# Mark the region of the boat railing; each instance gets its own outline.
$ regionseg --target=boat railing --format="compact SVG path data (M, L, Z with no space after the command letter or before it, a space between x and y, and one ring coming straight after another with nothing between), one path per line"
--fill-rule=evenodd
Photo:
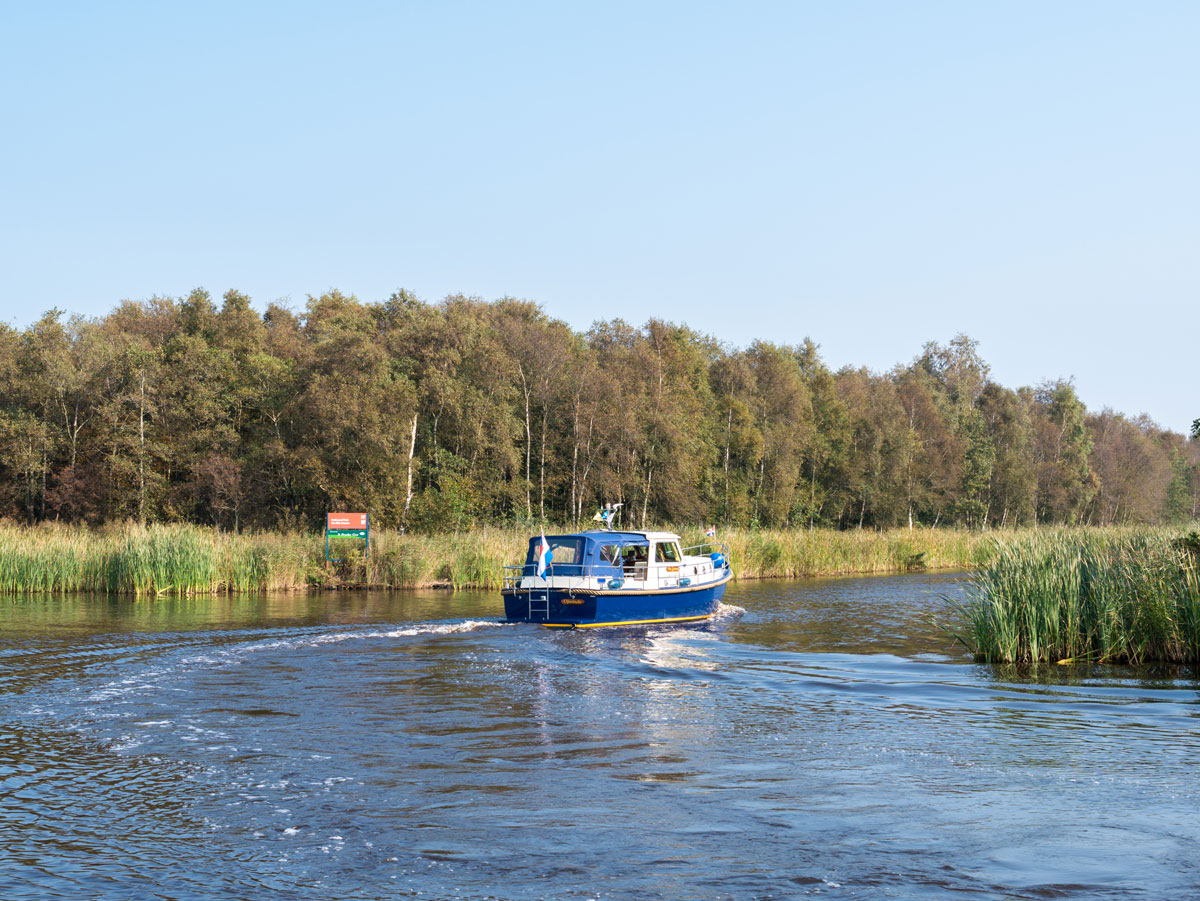
M563 577L577 580L566 587L586 587L590 579L599 578L625 578L629 575L620 566L610 563L600 564L570 564L560 565L557 569L552 565L548 568L547 576ZM527 576L536 575L536 567L532 564L517 564L504 567L503 590L515 590L521 588L521 581Z
M525 564L518 564L514 565L505 565L502 579L502 589L506 591L514 590L520 587L520 583L524 576Z
M703 555L711 556L714 552L720 554L725 567L730 567L730 555L728 547L726 543L713 541L681 549L685 557L689 551L699 551Z
M566 586L558 586L569 589L573 587L582 588L587 586L590 579L635 578L640 569L642 579L646 578L646 564L627 568L610 562L595 564L564 564L557 573L552 563L546 575L570 578L576 581ZM522 580L527 576L536 574L535 564L525 563L504 566L502 589L508 591L520 589ZM714 570L730 567L728 546L723 543L709 542L681 550L685 557L689 551L701 551L697 556L711 556L715 548L721 556L721 567L714 566Z

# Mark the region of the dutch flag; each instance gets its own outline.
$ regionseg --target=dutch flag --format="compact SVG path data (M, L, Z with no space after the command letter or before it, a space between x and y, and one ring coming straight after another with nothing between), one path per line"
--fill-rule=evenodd
M552 553L549 545L545 537L543 528L541 535L541 541L538 549L536 574L539 578L544 576L548 566L552 563Z
M716 531L715 527L709 527L705 533L707 537L716 537Z

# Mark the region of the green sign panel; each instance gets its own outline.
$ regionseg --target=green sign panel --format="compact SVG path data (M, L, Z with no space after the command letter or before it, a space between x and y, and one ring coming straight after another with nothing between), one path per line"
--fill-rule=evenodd
M364 539L368 537L368 530L348 529L328 529L327 533L329 537L341 537L360 538Z

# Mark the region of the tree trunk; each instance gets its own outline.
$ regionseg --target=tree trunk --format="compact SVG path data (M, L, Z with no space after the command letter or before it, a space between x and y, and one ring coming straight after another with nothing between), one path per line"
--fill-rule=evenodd
M139 373L140 377L139 420L139 485L138 518L140 525L145 526L145 374L144 370Z
M809 524L810 532L814 530L815 501L815 488L816 470L815 459L810 468L811 472L810 489Z
M30 526L36 522L36 507L35 494L36 474L31 462L26 464L25 474L26 504L27 519ZM32 461L34 454L32 437L27 441L27 462Z
M531 432L530 401L530 393L522 366L518 364L518 372L521 380L524 402L524 419L526 439L526 465L525 469L526 485L526 512L528 520L532 518L531 497L531 447L532 443Z
M406 497L401 520L400 529L401 535L405 531L409 512L413 496L413 475L416 438L419 412L414 412L411 425L410 444L408 455L406 489Z
M541 436L540 458L539 467L539 503L540 517L544 522L545 518L545 471L546 449L547 427L547 415L543 409Z
M579 403L577 397L572 420L572 459L570 501L570 509L571 517L577 521L576 511L577 507L577 479L579 448Z
M755 495L753 519L757 523L759 516L759 510L761 494L765 478L765 441L763 445L762 455L760 458L760 470L758 483L755 489Z
M729 474L731 435L732 417L732 406L730 406L727 418L727 437L723 460L724 482L723 520L728 521L729 517Z
M646 528L648 505L648 499L651 487L653 463L648 463L647 468L647 476L643 501L643 506L641 518L641 525L644 530Z
M580 485L578 497L578 506L576 514L577 521L582 519L582 507L586 493L586 484L593 460L592 443L595 416L594 411L589 420L589 424L585 448L585 464L583 472L580 478Z

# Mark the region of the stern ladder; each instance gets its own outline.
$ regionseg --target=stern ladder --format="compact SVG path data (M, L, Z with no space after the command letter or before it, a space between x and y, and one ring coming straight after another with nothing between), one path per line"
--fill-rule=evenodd
M543 588L536 594L534 589L529 589L528 594L528 619L533 622L535 618L545 621L549 619L550 602L548 588Z

